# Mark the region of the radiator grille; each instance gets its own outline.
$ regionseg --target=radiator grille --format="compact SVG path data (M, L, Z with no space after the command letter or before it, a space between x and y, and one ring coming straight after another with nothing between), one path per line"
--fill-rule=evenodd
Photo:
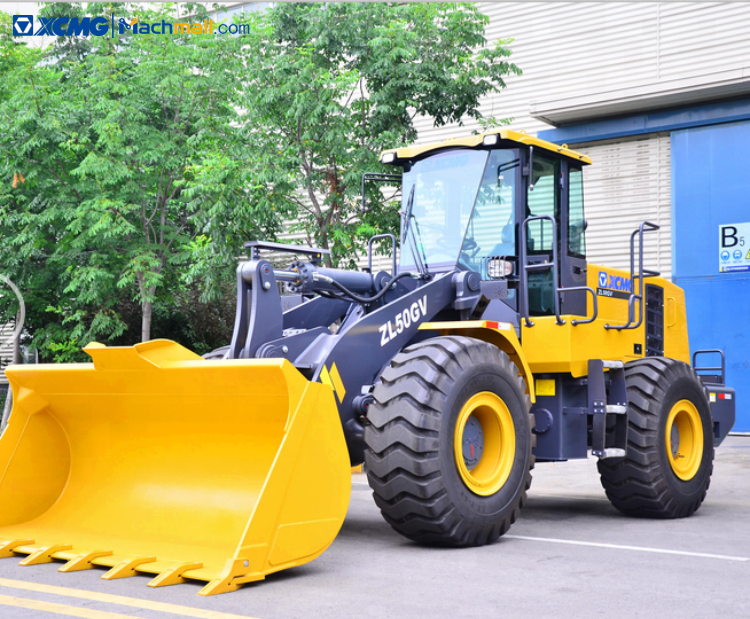
M663 288L655 285L646 285L645 289L646 293L646 357L664 356L664 293Z

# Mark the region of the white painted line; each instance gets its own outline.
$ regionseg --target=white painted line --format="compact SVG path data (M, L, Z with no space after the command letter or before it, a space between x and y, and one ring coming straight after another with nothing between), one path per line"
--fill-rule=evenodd
M504 535L503 538L563 544L613 549L637 551L651 553L675 555L714 559L742 562L749 562L750 558L746 557L684 551L646 547L601 543L552 538L548 538L514 535Z

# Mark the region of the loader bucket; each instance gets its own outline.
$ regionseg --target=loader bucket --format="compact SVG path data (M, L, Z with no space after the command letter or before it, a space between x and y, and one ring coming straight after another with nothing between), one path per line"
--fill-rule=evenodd
M73 571L100 566L111 568L102 578L111 579L143 573L156 575L149 586L183 583L188 579L208 582L199 593L206 595L235 590L244 583L263 579L266 574L306 563L321 555L336 537L346 515L351 489L350 461L331 387L306 380L286 359L207 361L172 341L158 340L130 347L105 347L94 343L85 349L94 363L14 366L6 370L15 397L11 419L0 441L0 557L27 555L21 565L66 561L59 571Z

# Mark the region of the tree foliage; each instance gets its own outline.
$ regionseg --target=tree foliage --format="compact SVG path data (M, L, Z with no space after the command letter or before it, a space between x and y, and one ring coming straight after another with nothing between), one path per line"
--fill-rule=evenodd
M80 359L79 347L93 340L126 345L153 337L172 337L201 352L227 340L231 330L233 265L247 239L273 239L290 220L292 231L303 231L308 243L332 249L334 264L353 263L370 235L398 228L397 205L378 189L369 187L366 209L360 202L360 181L363 171L390 171L378 163L379 151L416 140L418 119L431 117L437 125L473 119L494 124L479 112L481 97L504 86L504 76L520 72L509 60L509 40L488 44L483 33L488 20L471 4L348 3L277 4L264 11L241 14L237 21L250 26L244 35L132 35L109 37L61 37L47 50L32 49L11 36L9 16L0 18L0 271L15 280L25 292L29 328L44 356L61 360ZM126 15L147 22L174 21L175 5L105 3L73 4L49 3L41 10L45 16ZM197 20L208 17L202 5L189 5Z
M236 167L223 165L230 158L242 159L235 107L237 80L228 76L238 62L238 41L224 37L182 35L173 37L141 36L96 39L96 44L72 48L67 38L48 52L53 62L40 63L38 52L26 51L6 74L0 93L0 120L5 130L0 142L4 181L2 196L4 240L3 266L29 290L36 320L43 312L59 316L37 331L37 339L44 337L48 348L62 354L94 338L116 341L127 329L121 306L135 300L141 309L140 340L150 339L154 302L173 304L195 254L215 235L222 242L211 247L225 258L240 253L242 241L264 233L264 214L256 212L243 188L245 180ZM139 10L135 14L143 21L154 22L170 15L159 11ZM200 166L203 181L196 185L193 169ZM23 176L23 183L8 183L8 179Z
M253 172L255 200L297 221L293 230L304 231L307 241L333 250L333 262L356 257L371 234L393 231L397 226L397 205L383 201L381 192L371 187L365 210L361 207L360 180L363 172L392 172L377 162L381 150L410 143L417 139L416 118L431 117L436 126L472 118L491 123L494 119L484 119L479 109L481 97L505 86L504 77L520 71L510 60L509 40L488 45L483 32L489 19L470 4L423 3L361 3L279 4L254 18L252 34L244 40L249 59L243 75L246 141L254 145L247 165Z

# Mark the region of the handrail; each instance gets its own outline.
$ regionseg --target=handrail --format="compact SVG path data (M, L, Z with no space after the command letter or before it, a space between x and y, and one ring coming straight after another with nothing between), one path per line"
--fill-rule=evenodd
M551 268L553 275L554 302L556 321L558 325L564 324L565 320L561 318L560 309L559 286L557 265L558 261L557 246L557 230L555 217L547 215L527 217L521 225L520 252L522 268L521 272L523 295L522 311L526 327L531 327L535 324L531 319L529 309L528 271ZM528 264L527 236L527 227L530 222L548 220L552 225L552 262Z
M391 275L395 277L397 273L397 257L396 259L397 241L395 235L391 234L378 234L370 238L368 244L368 272L372 273L372 246L374 241L385 238L390 238L392 242L392 252L393 258L392 271Z
M695 372L704 371L712 371L721 370L721 384L726 384L725 373L726 373L725 366L725 353L720 349L706 349L695 351L692 357L692 365ZM696 359L699 354L709 354L712 353L718 353L721 357L721 367L696 367Z
M579 320L571 319L571 325L574 326L582 324L586 324L594 322L598 316L598 301L596 291L587 286L580 286L576 287L571 287L558 289L558 294L565 292L589 291L592 295L593 301L593 314L591 318L583 320Z
M644 256L644 233L659 230L660 226L644 220L640 225L638 229L631 234L630 249L631 279L631 293L628 299L628 320L625 325L609 325L608 323L604 325L605 329L623 330L636 329L640 327L643 322L644 316L644 305L643 301L644 289L644 279L650 277L656 277L660 275L660 272L648 270L643 268ZM636 274L635 270L635 238L637 234L639 238L639 269ZM637 324L633 324L635 317L635 303L636 299L639 303L639 316ZM635 293L636 288L635 283L638 279L638 294Z

